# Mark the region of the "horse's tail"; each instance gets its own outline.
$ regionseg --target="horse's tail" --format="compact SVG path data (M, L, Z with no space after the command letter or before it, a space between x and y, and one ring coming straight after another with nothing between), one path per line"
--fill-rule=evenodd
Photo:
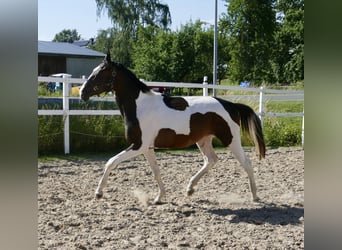
M255 113L252 108L246 105L238 103L234 103L239 112L240 116L241 127L242 131L248 135L253 141L256 148L259 159L265 158L265 154L266 150L265 145L262 129L261 122L259 118Z

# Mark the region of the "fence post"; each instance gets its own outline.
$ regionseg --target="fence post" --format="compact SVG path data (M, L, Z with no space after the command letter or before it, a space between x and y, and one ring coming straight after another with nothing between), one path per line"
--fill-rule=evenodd
M260 88L259 106L259 117L261 121L261 126L263 126L263 122L264 110L264 88L262 85Z
M63 100L64 126L64 152L65 154L69 154L70 152L70 147L69 120L69 82L67 78L68 77L64 75L63 78Z
M203 87L204 85L203 90L203 96L208 96L208 88L206 87L208 84L208 78L209 77L205 76L203 78Z
M304 109L303 107L303 111L302 126L301 138L302 140L302 147L304 150Z

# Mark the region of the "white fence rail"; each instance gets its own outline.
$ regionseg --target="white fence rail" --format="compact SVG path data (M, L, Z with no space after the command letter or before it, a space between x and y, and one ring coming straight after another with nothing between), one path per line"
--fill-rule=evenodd
M259 100L259 110L257 113L263 123L263 117L277 116L275 117L302 117L302 132L301 136L302 140L302 146L304 146L304 112L294 113L288 113L266 112L264 110L264 105L265 101L292 101L296 100L300 101L304 101L304 91L297 91L279 90L267 89L263 87L257 88L216 85L209 85L205 80L203 84L197 83L162 82L144 82L149 86L167 87L186 88L199 88L203 89L203 96L208 96L208 89L216 89L249 92L256 92L260 94L256 95L247 95L237 96L233 95L229 96L229 100L234 101L239 101L244 100L255 101ZM82 84L85 80L81 78L69 78L65 77L61 78L51 77L38 77L38 82L63 82L63 109L59 110L38 110L38 115L64 115L64 150L65 154L70 154L70 142L69 119L69 115L120 115L119 110L69 110L69 100L71 91L70 84L74 83L78 84ZM224 96L220 97L224 99Z

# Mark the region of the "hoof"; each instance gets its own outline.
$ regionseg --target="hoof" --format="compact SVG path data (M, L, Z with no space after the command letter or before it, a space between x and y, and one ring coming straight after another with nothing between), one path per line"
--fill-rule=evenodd
M103 193L102 192L99 192L95 193L95 198L97 199L101 199L103 197Z
M253 198L253 202L260 202L260 198L256 196L256 197Z
M191 196L194 192L196 190L192 189L188 189L187 192L187 196Z
M159 200L155 200L151 203L154 205L162 205L163 203Z

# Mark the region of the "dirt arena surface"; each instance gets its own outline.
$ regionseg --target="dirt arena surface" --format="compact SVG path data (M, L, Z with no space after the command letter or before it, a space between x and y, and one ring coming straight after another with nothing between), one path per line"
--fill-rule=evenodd
M160 205L149 204L156 196L158 189L148 165L143 156L120 164L118 168L112 171L105 189L103 199L95 200L94 193L108 157L91 157L87 159L78 158L70 160L42 160L38 162L38 227L39 249L193 249L304 249L304 151L300 148L268 149L265 160L259 161L252 150L246 150L253 164L260 203L255 203L251 201L247 175L229 151L218 150L219 162L199 182L192 197L186 197L186 187L192 175L196 173L202 165L202 157L198 151L157 153L157 157L166 191L164 203Z

